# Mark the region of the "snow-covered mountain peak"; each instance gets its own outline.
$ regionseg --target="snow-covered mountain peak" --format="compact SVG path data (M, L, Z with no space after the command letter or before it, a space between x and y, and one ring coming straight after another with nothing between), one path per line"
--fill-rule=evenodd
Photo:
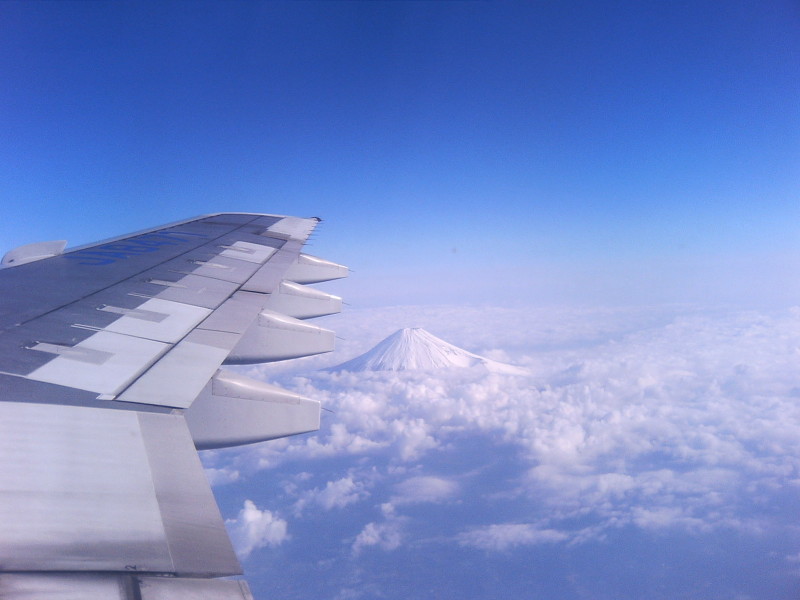
M523 374L527 372L523 369L490 360L457 347L435 336L421 328L405 328L397 331L386 338L369 351L351 360L326 370L333 371L372 371L429 370L447 368L466 368L481 365L494 372L514 374Z

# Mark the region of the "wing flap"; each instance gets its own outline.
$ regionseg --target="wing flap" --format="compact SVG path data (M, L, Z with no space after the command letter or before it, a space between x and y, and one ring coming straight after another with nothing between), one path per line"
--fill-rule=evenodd
M0 597L4 600L35 600L39 599L54 600L134 600L133 591L133 578L129 576L105 575L94 574L90 575L80 573L60 574L0 573Z
M37 600L45 598L49 600L253 600L248 586L243 580L215 580L191 578L174 578L113 574L86 574L82 573L60 574L0 573L0 597L4 600Z
M213 576L237 574L241 571L198 456L194 449L191 435L182 415L167 415L152 413L137 413L148 459L148 463L172 564L170 571L178 575Z
M240 580L213 581L198 579L169 579L153 577L139 577L138 581L141 600L254 600L246 583Z
M232 333L195 329L141 377L115 399L120 401L183 408L190 406L194 399L200 392L206 383L222 363L236 343L238 336Z
M0 563L5 571L138 571L197 574L202 576L236 574L239 567L182 415L115 411L93 408L8 402L0 402L0 453L4 458L3 476L0 480L0 529L3 533L0 548Z

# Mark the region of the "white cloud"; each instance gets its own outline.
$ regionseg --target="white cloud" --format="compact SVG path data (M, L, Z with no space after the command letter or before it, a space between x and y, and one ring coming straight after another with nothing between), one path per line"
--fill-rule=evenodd
M392 422L390 428L391 433L398 450L399 460L406 461L415 460L427 451L436 447L439 443L429 431L429 426L424 419L420 418L407 420L397 419Z
M242 559L250 555L253 550L267 546L272 547L278 546L289 538L287 531L287 522L268 510L259 508L250 500L245 500L243 507L236 518L227 520L226 525L237 553Z
M457 539L462 545L475 547L486 550L503 551L517 546L559 542L566 540L569 536L562 532L551 529L542 529L532 524L496 524L478 528L460 534Z
M686 511L677 506L662 506L652 508L634 507L632 511L632 522L645 529L661 529L679 526L691 531L694 530L708 530L709 526L704 520L687 515Z
M339 509L367 498L370 493L366 490L367 484L363 481L355 481L353 475L334 481L328 481L324 488L314 488L303 493L294 506L295 513L299 515L309 504L315 504L327 511L334 509Z
M424 503L435 503L449 500L458 493L459 485L454 481L440 477L428 476L417 476L405 480L395 486L395 494L391 500L394 505Z
M204 470L210 485L215 486L234 482L239 480L240 476L239 471L235 469L206 467Z
M386 551L390 551L399 547L403 539L402 529L403 518L395 517L380 523L371 522L366 525L356 538L352 546L352 551L356 556L366 548L371 547L376 547Z
M369 495L364 492L361 485L354 482L352 477L346 477L333 482L328 482L325 488L319 492L316 497L316 502L326 510L330 510L333 508L340 508L357 501Z
M504 356L529 366L530 378L468 372L315 373L284 381L296 391L319 400L335 414L325 414L323 428L317 436L274 442L238 453L229 468L244 471L301 461L307 471L316 459L348 456L377 458L394 490L385 498L400 506L415 496L433 502L458 498L458 486L446 493L418 471L401 483L399 466L411 468L431 454L450 447L457 437L480 435L514 446L523 475L487 492L525 498L537 526L504 523L499 517L496 529L471 529L473 544L499 548L503 544L480 540L499 538L583 540L602 535L608 528L633 526L647 531L674 527L694 533L719 528L763 529L769 517L758 513L778 491L796 484L800 465L800 370L796 369L800 345L800 310L775 313L652 310L574 311L486 309L422 309L415 323L413 309L388 309L389 330L406 325L427 326L443 338L478 353L504 346ZM348 506L364 495L366 472L354 471L346 477L306 491L307 500L329 509ZM354 547L391 546L402 528L388 521L363 529ZM365 336L362 331L350 344L354 356L385 335ZM375 311L365 325L350 324L351 331L380 323ZM577 518L593 520L591 527L569 526ZM467 458L453 456L454 464L467 469Z

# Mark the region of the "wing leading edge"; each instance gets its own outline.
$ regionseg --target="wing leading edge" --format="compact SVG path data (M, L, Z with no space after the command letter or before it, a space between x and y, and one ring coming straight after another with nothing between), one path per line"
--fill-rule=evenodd
M0 455L5 465L0 473L0 598L187 600L191 598L251 599L245 582L214 579L242 573L195 450L246 444L314 430L319 428L320 403L223 369L223 365L281 360L333 350L333 333L304 320L341 311L341 299L302 285L347 276L347 268L300 252L319 219L249 214L218 214L198 218L63 252L58 245L12 251L0 273Z

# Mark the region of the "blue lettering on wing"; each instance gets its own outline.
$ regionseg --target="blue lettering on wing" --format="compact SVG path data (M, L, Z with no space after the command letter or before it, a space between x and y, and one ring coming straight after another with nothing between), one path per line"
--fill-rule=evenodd
M145 234L119 242L115 242L63 255L65 259L75 260L79 265L96 266L112 264L122 259L158 251L162 246L174 246L183 244L193 239L199 238L206 239L206 235L194 233L177 231L163 231L161 232Z

